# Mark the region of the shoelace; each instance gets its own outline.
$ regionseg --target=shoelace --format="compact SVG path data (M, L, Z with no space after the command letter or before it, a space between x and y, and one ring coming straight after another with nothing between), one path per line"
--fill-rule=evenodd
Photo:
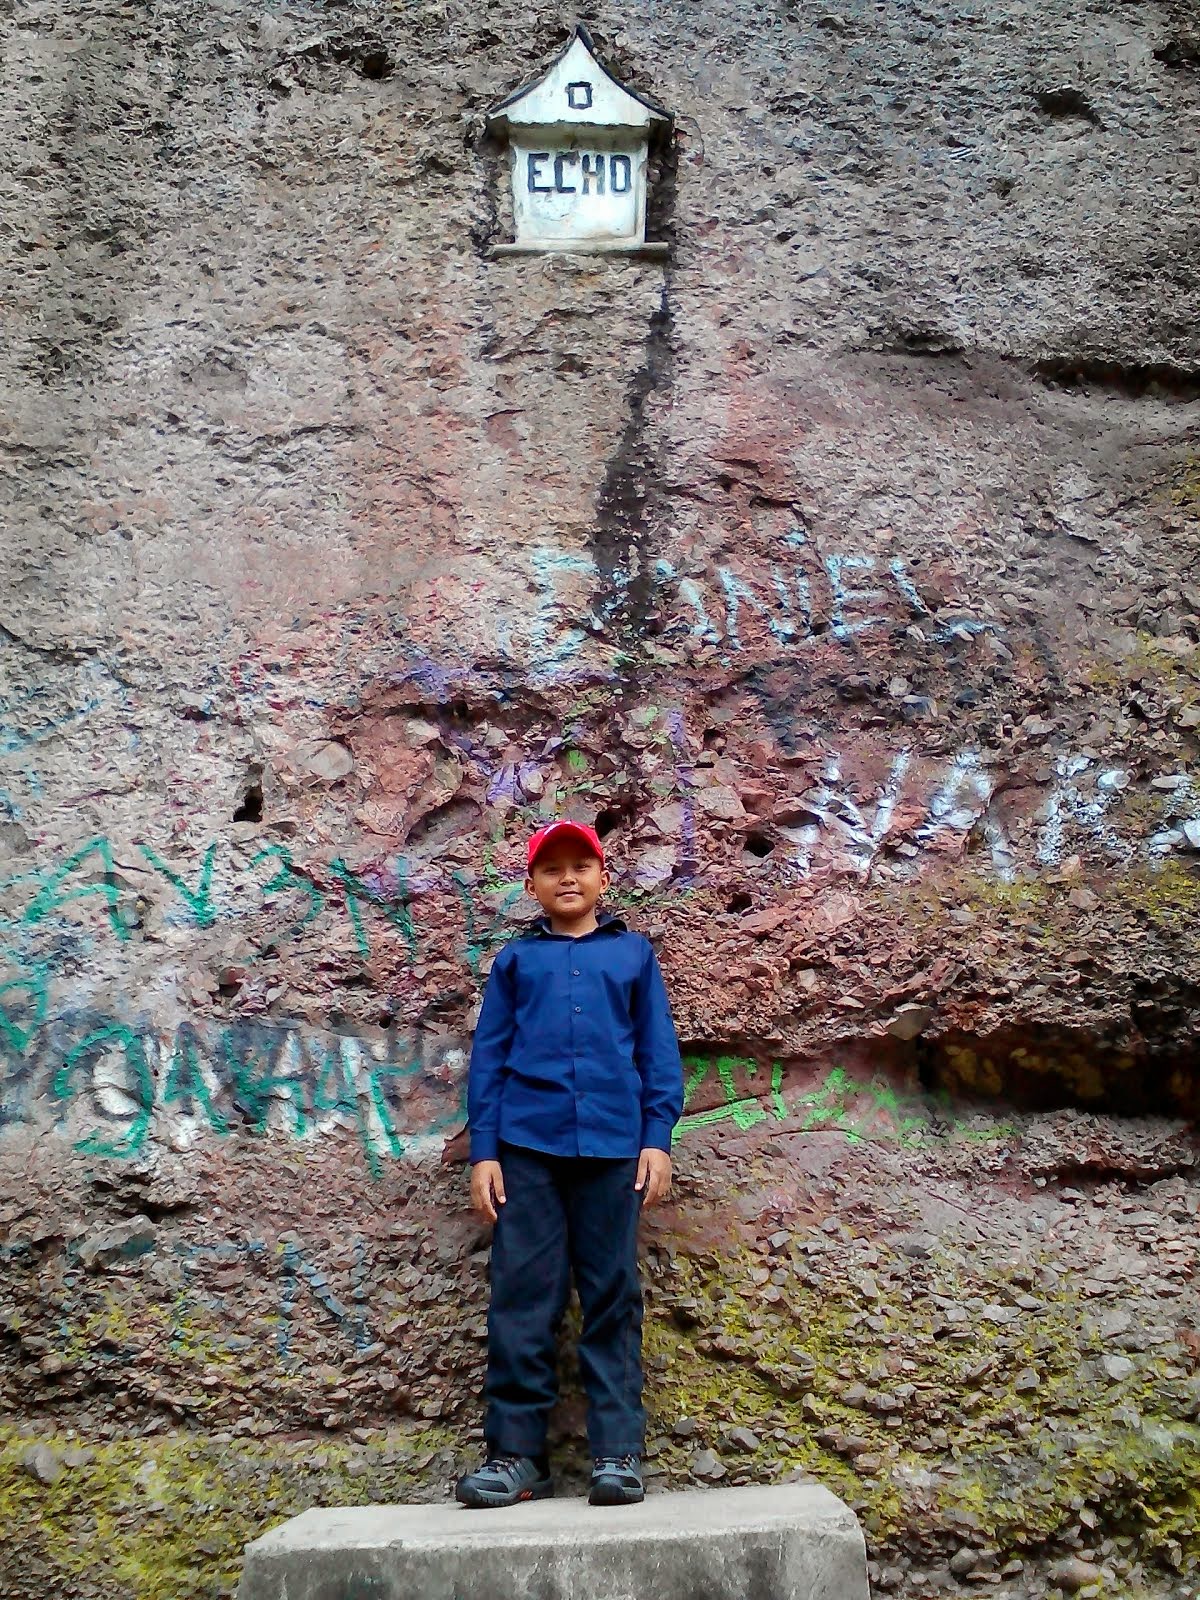
M629 1454L624 1456L614 1457L601 1457L596 1459L596 1468L601 1469L613 1467L620 1469L632 1470L637 1466L637 1455Z

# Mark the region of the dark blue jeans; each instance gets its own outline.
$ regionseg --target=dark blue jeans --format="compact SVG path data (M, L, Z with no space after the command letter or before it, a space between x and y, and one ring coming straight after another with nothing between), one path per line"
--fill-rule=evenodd
M641 1453L644 1439L641 1351L642 1299L637 1260L637 1228L642 1196L634 1190L638 1159L564 1158L504 1145L499 1154L507 1199L500 1210L492 1241L485 1432L489 1452L539 1456L545 1452L548 1418L557 1394L556 1339L573 1273L583 1315L578 1359L588 1400L588 1442L593 1456Z

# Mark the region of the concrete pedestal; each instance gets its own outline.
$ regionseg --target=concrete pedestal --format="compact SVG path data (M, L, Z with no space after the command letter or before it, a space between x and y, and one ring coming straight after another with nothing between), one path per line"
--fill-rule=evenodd
M653 1495L639 1506L595 1509L581 1499L548 1500L503 1510L470 1511L451 1504L309 1510L249 1545L237 1600L702 1600L870 1600L863 1537L853 1513L826 1489L810 1483L789 1486L716 1490Z

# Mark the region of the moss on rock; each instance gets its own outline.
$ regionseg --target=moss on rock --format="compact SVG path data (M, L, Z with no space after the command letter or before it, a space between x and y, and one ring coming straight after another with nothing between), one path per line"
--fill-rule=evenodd
M997 1265L967 1282L955 1262L936 1257L925 1263L905 1302L845 1264L823 1267L819 1284L786 1286L774 1302L763 1301L764 1264L749 1253L740 1261L684 1260L671 1298L690 1332L656 1321L647 1338L648 1355L666 1363L654 1386L652 1406L660 1427L687 1416L697 1427L685 1441L664 1436L657 1461L672 1482L685 1481L697 1442L719 1447L723 1434L736 1425L753 1429L761 1444L752 1455L726 1455L730 1481L777 1479L798 1471L819 1478L857 1509L876 1557L915 1536L946 1555L961 1542L964 1528L1009 1556L1055 1544L1085 1511L1090 1525L1132 1536L1144 1559L1174 1571L1200 1564L1200 1429L1189 1418L1196 1398L1161 1355L1139 1355L1126 1377L1116 1383L1099 1365L1107 1347L1088 1301L1072 1288L1039 1291L1037 1315L1019 1315L1026 1279L1015 1282ZM882 1260L875 1271L910 1271ZM946 1308L961 1308L960 1321L947 1321Z
M446 1471L454 1458L445 1431L426 1428L409 1433L381 1433L362 1446L346 1442L224 1439L189 1433L85 1442L72 1435L9 1430L0 1433L0 1516L6 1531L0 1566L0 1593L69 1594L80 1598L134 1596L139 1600L218 1600L235 1592L244 1546L269 1528L313 1504L333 1505L428 1498L435 1460ZM42 1483L24 1464L37 1445L46 1445L61 1469L54 1482Z

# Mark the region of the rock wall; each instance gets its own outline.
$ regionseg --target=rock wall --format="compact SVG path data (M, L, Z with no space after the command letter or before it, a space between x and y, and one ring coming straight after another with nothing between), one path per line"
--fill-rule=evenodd
M614 902L657 941L689 1061L677 1201L646 1227L655 1462L665 1482L816 1472L861 1508L881 1589L950 1593L986 1574L1014 1596L1093 1578L1174 1594L1197 1549L1193 1136L1200 993L1200 241L1196 220L1200 47L1190 6L779 1L600 5L588 21L613 69L677 113L651 216L670 259L498 258L501 162L482 113L558 47L573 17L503 3L82 3L26 0L4 16L5 514L0 751L0 1419L10 1542L0 1557L0 1594L203 1596L227 1592L246 1531L312 1498L437 1493L474 1447L487 1241L466 1214L460 1156L465 1050L489 956L521 919L521 843L548 814L595 820L619 867ZM560 1429L568 1471L580 1403L570 1380Z

